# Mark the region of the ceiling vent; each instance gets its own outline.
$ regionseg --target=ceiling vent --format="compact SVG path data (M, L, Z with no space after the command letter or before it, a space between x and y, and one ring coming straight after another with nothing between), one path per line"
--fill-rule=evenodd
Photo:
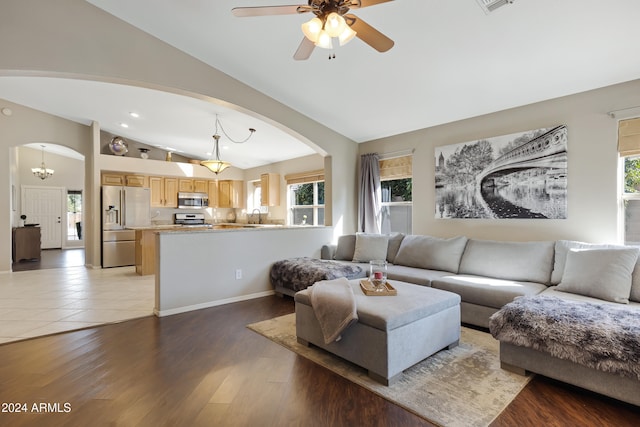
M486 14L488 14L503 6L508 4L512 4L514 0L477 0L478 4L479 4Z

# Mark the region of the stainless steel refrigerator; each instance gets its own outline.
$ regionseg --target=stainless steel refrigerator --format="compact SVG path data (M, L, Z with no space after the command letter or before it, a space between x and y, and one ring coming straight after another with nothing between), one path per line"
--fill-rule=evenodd
M127 229L131 227L143 227L151 225L150 214L150 190L146 188L132 187L102 186L102 267L130 266L135 264L135 230Z

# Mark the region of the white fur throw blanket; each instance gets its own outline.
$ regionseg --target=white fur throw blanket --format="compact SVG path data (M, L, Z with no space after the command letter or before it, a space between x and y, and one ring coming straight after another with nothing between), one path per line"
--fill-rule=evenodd
M325 344L340 340L343 331L358 319L355 298L353 291L346 278L339 278L332 280L327 280L316 282L309 290L311 304L322 331Z
M528 297L521 297L506 305L490 318L490 331L494 338L514 345L527 347L576 363L605 372L615 373L640 380L640 311L621 304L596 303L568 300L549 296L537 295Z

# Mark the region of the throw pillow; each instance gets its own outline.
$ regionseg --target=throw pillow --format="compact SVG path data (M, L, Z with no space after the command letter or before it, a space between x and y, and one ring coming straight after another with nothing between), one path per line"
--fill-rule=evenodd
M454 273L458 272L459 264L468 239L463 236L446 239L429 236L419 235L408 235L403 239L395 259L395 264L426 269L446 271Z
M354 255L356 238L355 234L349 234L347 235L341 235L338 239L336 250L334 255L334 259L339 260L352 260Z
M355 249L353 257L353 262L368 262L372 260L386 260L387 256L388 242L388 235L374 234L356 233Z
M551 285L557 285L562 281L563 271L564 273L567 255L570 249L598 249L621 248L625 246L605 244L597 244L568 240L558 240L555 244L555 251L554 264L551 279Z
M632 273L638 258L639 248L609 248L607 249L570 249L566 258L565 270L562 279L556 290L583 295L623 304L628 304L632 281Z
M405 236L401 233L394 233L389 236L388 244L387 261L390 263L395 263L395 259L402 241Z

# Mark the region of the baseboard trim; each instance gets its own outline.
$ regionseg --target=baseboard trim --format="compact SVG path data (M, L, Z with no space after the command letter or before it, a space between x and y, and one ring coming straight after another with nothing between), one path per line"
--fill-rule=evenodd
M163 317L188 312L208 308L232 303L254 299L274 295L276 291L272 290L245 295L219 300L206 302L193 305L164 310L159 310L155 306L153 313L158 317Z

